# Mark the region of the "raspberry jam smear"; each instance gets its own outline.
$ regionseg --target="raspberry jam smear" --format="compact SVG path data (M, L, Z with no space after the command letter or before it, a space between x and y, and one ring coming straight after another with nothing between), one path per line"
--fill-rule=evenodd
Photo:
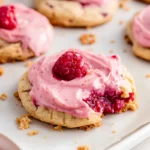
M4 6L0 7L0 28L9 29L7 30L12 30L16 28L17 24L17 23L15 15L15 7L13 6Z
M129 97L125 98L122 98L122 96L123 92L116 92L112 90L108 90L103 94L102 94L97 91L92 91L89 97L85 99L82 100L87 103L94 111L100 113L109 114L118 113L124 108L125 104L131 100L133 101L134 99L134 93L129 93Z
M75 79L75 78L79 78L84 77L87 73L88 68L89 68L88 64L87 64L83 61L83 57L80 54L76 52L68 51L59 58L54 65L53 70L52 68L53 74L57 79L69 81Z

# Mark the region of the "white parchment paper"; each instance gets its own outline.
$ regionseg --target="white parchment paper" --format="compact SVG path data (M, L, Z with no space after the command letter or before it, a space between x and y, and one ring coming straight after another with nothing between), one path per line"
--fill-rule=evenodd
M103 53L107 55L110 55L109 51L112 50L114 54L119 54L123 62L134 77L137 89L137 100L139 105L139 109L135 112L129 112L118 115L110 115L106 116L103 120L103 126L100 127L87 132L79 130L68 130L66 129L62 132L54 131L50 130L50 126L48 124L35 120L34 119L31 125L31 128L23 131L19 130L15 122L15 118L20 116L26 112L19 102L14 98L13 93L17 90L17 86L19 79L26 69L25 62L19 62L14 64L10 64L0 65L5 68L5 74L0 77L0 93L5 93L8 95L8 99L5 101L0 101L0 132L11 138L15 142L24 150L76 150L78 145L87 145L93 150L101 150L105 149L114 143L122 139L122 138L138 128L140 126L150 121L150 79L146 79L145 75L150 72L150 63L142 60L136 57L132 54L131 47L124 42L125 29L126 21L130 19L136 11L138 11L146 5L135 1L130 3L129 4L131 11L118 10L118 11L112 22L102 26L87 30L85 29L73 29L55 28L55 35L54 40L49 52L45 55L50 55L55 53L61 50L71 48L80 48L84 50L91 50L96 53ZM92 33L96 35L97 41L94 45L88 46L81 45L79 41L79 36L84 33ZM39 134L33 137L29 137L27 134L27 131L38 130ZM33 0L20 0L16 1L10 0L9 2L21 2L26 4L30 6ZM111 132L116 129L117 133L115 135ZM115 40L114 44L109 43L111 40ZM122 25L119 24L120 21L124 21ZM31 60L36 61L36 58ZM125 49L128 52L124 52Z

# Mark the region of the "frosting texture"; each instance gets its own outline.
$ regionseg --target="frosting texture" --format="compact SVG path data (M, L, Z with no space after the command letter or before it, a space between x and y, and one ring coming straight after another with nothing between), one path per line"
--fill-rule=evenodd
M121 64L120 59L116 56L108 57L101 54L97 55L90 53L78 50L71 49L70 51L74 51L79 53L83 58L85 62L89 64L90 68L87 75L82 78L77 78L70 81L58 80L54 77L52 73L52 69L55 63L60 56L66 52L65 50L61 52L56 55L42 58L39 62L35 63L29 71L28 76L32 86L30 93L34 103L38 106L44 106L61 112L65 112L79 118L88 118L91 113L95 113L89 106L89 105L82 100L88 98L92 90L99 90L103 94L107 88L112 89L119 92L121 90L120 87L124 87L128 92L132 91L130 84L127 80L123 78L124 67Z
M132 24L133 35L136 41L141 45L145 47L150 47L150 16L149 18L150 14L150 6L149 6L145 8L142 12L135 16Z
M16 42L20 42L22 43L22 47L24 50L24 52L27 52L27 48L29 48L34 52L36 56L38 56L43 53L47 52L49 50L52 39L53 33L53 29L46 17L42 15L34 10L27 7L21 4L14 4L10 6L14 6L15 15L17 22L17 26L15 29L11 30L0 28L0 37L8 42L12 42L12 43Z

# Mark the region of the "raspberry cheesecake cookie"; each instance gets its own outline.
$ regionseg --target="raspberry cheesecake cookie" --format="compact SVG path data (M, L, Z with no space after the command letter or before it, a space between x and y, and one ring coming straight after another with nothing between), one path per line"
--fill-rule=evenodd
M149 6L144 9L144 10L139 13L138 12L128 24L127 27L127 33L129 38L133 44L133 45L132 49L135 55L146 60L150 61L150 16L149 18L150 12L150 6Z
M36 9L48 18L52 24L57 25L69 27L91 27L95 26L100 25L107 22L111 20L118 6L118 0L35 0L35 5Z
M44 53L49 50L49 47L52 41L53 29L46 17L35 11L21 4L13 4L11 5L5 5L0 7L0 63L3 63L18 60L24 60L30 57L38 56Z
M67 51L63 51L53 56L46 57L42 58L39 62L35 63L30 70L23 75L20 81L18 90L19 96L25 109L34 117L42 121L53 124L67 127L72 128L88 126L97 124L101 122L101 116L106 114L110 114L119 113L129 110L135 110L137 109L135 89L133 79L127 71L122 65L119 58L115 55L110 57L105 56L101 54L97 55L82 51L73 49Z

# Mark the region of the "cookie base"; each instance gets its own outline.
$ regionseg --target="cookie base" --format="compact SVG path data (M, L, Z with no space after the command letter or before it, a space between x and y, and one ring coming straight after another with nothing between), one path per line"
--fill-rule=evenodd
M132 49L134 54L139 57L148 61L150 61L150 48L147 48L142 46L138 43L136 41L134 38L132 30L132 19L127 25L127 33L128 37L132 43L133 44Z
M4 40L0 39L0 63L3 63L17 61L23 61L29 58L34 57L35 57L35 54L29 49L28 48L27 52L23 52L25 51L22 49L21 43L11 43L7 42Z

